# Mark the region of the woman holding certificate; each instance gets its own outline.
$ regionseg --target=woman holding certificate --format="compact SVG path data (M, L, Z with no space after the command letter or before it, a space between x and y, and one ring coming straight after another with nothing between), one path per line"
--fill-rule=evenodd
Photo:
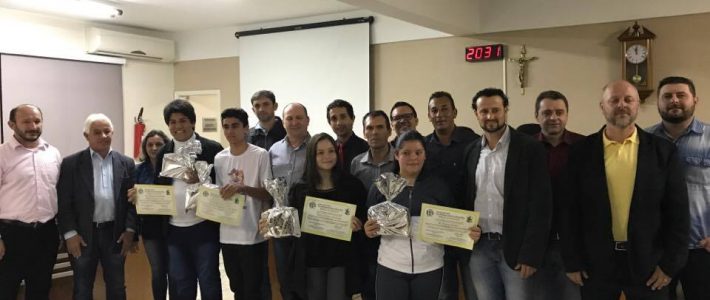
M357 209L350 214L346 221L345 226L349 225L353 232L362 230L362 222L358 215L364 220L364 201L366 194L363 184L357 179L346 172L341 171L337 166L338 158L335 141L327 134L321 133L312 137L307 145L305 171L302 180L292 187L289 193L290 203L297 208L302 221L304 217L304 203L309 202L307 209L317 209L322 204L314 204L313 201L328 200L344 203L357 205ZM354 275L355 265L352 242L328 236L327 234L311 234L304 232L297 245L296 250L301 255L296 255L294 270L305 272L306 284L306 292L308 300L343 299L351 299L351 295L355 293L357 283L352 281L358 277ZM337 226L337 223L329 224L328 218L324 218L320 221L324 232L332 232L327 228ZM328 207L338 207L335 203L330 205L323 203Z
M394 171L407 182L401 192L392 198L391 202L405 207L408 212L408 234L390 234L380 236L380 226L376 220L371 218L364 225L365 234L371 238L380 237L377 262L376 295L377 299L413 299L432 300L438 297L442 277L444 249L443 245L424 242L416 234L422 203L446 206L453 205L454 199L446 184L438 178L421 173L426 158L425 141L422 135L415 131L410 131L403 134L396 140L395 157L398 163ZM385 196L376 185L372 185L367 200L367 206L370 207L386 201ZM480 235L480 229L474 228L469 234L475 241Z
M157 220L148 216L140 216L141 224L141 234L146 254L150 264L151 272L152 290L154 299L166 299L168 285L167 276L167 245L165 240L160 232L161 228L160 220ZM142 162L136 168L136 184L153 184L154 182L157 159L157 155L159 151L169 140L166 134L159 130L152 130L146 134L141 144ZM131 194L135 194L134 190Z

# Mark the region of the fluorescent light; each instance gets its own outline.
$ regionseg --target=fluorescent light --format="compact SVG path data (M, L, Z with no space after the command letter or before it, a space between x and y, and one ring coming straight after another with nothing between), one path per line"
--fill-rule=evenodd
M110 5L99 2L87 0L25 0L23 1L9 1L15 3L17 6L40 12L56 13L64 15L77 16L95 19L106 19L115 18L121 16L123 12L119 9Z

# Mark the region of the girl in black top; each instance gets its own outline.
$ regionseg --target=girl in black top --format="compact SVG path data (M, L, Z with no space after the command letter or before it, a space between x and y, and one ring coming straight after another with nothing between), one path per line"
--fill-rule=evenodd
M354 232L361 230L365 213L364 204L367 194L362 183L357 179L346 172L341 171L337 166L338 158L335 141L328 134L320 133L311 138L307 145L305 171L302 180L292 187L289 193L290 203L297 208L302 221L304 201L306 196L348 203L357 205L357 210L352 218L351 227ZM351 299L357 285L355 271L356 263L352 243L335 239L304 233L298 241L296 252L302 253L295 255L294 268L298 274L299 269L305 273L307 298L311 300L330 299Z

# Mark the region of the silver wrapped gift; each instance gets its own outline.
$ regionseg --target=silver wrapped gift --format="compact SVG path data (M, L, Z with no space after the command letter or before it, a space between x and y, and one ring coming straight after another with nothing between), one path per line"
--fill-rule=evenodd
M407 208L391 201L403 191L406 184L406 180L390 172L381 175L375 182L376 187L384 196L386 201L373 206L368 209L368 218L376 221L380 228L378 234L384 236L390 235L407 237L410 235L409 216L409 212Z
M288 184L284 178L264 179L265 189L271 194L274 200L274 207L261 213L261 217L267 221L267 230L264 236L269 237L278 238L290 236L300 237L301 233L297 208L282 206L288 194Z
M193 178L197 178L198 182L188 185L186 189L185 206L185 211L195 208L196 202L196 196L197 191L202 184L211 184L210 175L213 165L209 164L205 161L197 161L196 158L202 151L200 140L192 140L177 148L174 153L169 153L164 155L160 176L185 181L189 181Z

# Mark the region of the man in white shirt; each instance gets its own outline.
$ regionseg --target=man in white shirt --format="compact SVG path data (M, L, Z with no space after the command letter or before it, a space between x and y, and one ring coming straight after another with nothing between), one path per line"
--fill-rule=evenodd
M220 192L224 199L228 199L237 194L245 194L245 200L241 204L244 210L241 222L238 226L220 224L220 239L225 270L230 281L230 288L236 299L262 299L261 288L264 270L263 266L267 258L267 244L258 231L258 222L261 213L270 207L270 196L263 186L263 181L271 177L269 155L267 151L257 146L247 143L246 138L249 130L247 113L242 109L228 108L221 113L221 121L224 134L229 143L229 147L216 155L215 160L216 182L221 188Z

